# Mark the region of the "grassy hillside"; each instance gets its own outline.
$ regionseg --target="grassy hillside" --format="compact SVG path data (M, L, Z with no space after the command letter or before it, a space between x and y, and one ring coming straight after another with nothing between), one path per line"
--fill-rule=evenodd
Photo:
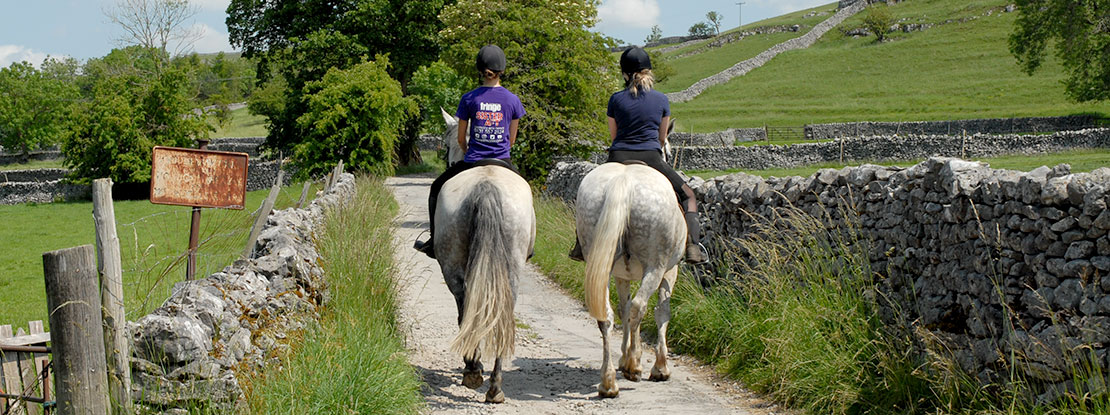
M750 23L744 26L744 30L752 30L758 27L799 24L804 29L796 33L763 34L752 36L718 47L707 47L710 39L666 53L662 55L677 72L656 87L663 92L672 92L684 89L701 79L719 72L730 67L736 63L753 57L774 45L802 35L835 11L835 3ZM705 49L701 53L678 59L671 58L701 49ZM811 12L827 12L822 16L804 17ZM722 35L736 32L736 29L725 31Z
M937 25L924 31L891 34L889 42L875 44L874 37L854 38L844 36L842 31L858 27L866 11L860 13L829 32L811 48L781 54L766 65L728 83L711 88L690 102L672 104L672 110L679 122L678 131L710 132L732 127L753 127L767 125L795 126L812 123L868 120L881 121L905 121L1030 116L1051 116L1084 113L1110 114L1110 103L1073 103L1066 98L1061 83L1065 73L1055 58L1047 59L1043 68L1032 77L1021 73L1008 49L1007 40L1017 13L1003 13L1007 0L958 1L954 0L911 0L889 6L892 14L903 23L929 23ZM681 59L671 63L678 68L682 65Z

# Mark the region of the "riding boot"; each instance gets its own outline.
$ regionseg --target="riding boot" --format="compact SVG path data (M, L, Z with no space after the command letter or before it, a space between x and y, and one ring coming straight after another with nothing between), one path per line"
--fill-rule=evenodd
M435 209L438 195L429 195L429 240L422 242L418 240L414 243L414 248L430 257L430 258L435 259L434 240L434 227Z
M697 212L687 212L684 214L688 229L688 236L685 254L685 259L687 263L694 264L700 264L708 262L708 256L706 251L699 241L700 239L700 225Z
M584 262L584 258L581 246L578 240L576 234L575 242L574 246L568 254L569 258L575 261Z

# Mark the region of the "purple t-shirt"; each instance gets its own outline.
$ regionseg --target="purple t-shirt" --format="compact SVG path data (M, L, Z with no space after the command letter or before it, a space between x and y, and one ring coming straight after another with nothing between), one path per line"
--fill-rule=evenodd
M470 137L464 161L473 162L489 158L506 159L510 158L510 145L509 138L511 121L522 117L526 113L518 97L503 87L489 87L481 86L463 95L455 115L461 120L468 120Z
M609 150L658 150L662 148L659 140L659 131L662 117L670 115L669 101L663 93L655 90L648 90L633 97L628 88L613 94L608 102L607 115L616 121L617 133Z

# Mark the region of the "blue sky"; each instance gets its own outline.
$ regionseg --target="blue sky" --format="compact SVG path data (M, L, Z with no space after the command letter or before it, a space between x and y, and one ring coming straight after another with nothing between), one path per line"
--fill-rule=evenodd
M114 6L118 0L0 0L0 66L5 67L15 61L26 60L37 65L47 56L70 56L82 61L92 57L104 56L117 44L122 32L105 16L104 11ZM692 24L705 20L705 13L712 10L722 14L724 23L722 30L737 26L738 11L742 12L745 23L832 2L832 0L743 0L744 6L736 6L737 0L603 0L599 10L600 23L593 29L633 44L642 44L653 25L659 25L665 36L685 34ZM192 49L203 53L233 50L227 39L227 29L224 21L226 8L230 0L191 0L198 8L199 12L189 24L202 35Z

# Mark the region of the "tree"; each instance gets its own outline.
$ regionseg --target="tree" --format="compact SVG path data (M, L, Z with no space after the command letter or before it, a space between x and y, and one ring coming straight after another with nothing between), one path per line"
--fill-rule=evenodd
M84 76L81 83L83 100L74 118L72 133L68 136L62 147L65 165L71 169L71 178L80 183L86 183L97 178L107 177L118 183L142 183L150 180L151 149L156 145L186 147L192 147L195 138L205 138L211 129L203 116L195 113L190 88L190 78L187 69L182 67L166 67L156 72L151 70L161 58L156 56L160 51L133 46L122 49L115 49L103 58L91 59L84 66Z
M688 32L690 36L703 37L709 37L713 36L713 30L710 25L705 22L698 22L690 27Z
M1054 42L1056 55L1067 72L1067 78L1063 81L1066 93L1070 98L1080 102L1110 100L1110 34L1107 30L1110 20L1106 12L1106 1L1080 2L1069 0L1017 0L1016 4L1018 13L1014 29L1009 38L1009 48L1024 72L1031 75L1042 65L1049 41Z
M863 21L864 27L876 35L876 42L882 42L886 34L891 32L891 27L895 21L888 8L885 4L875 4L870 7L868 14L864 17Z
M362 62L344 70L331 68L320 81L309 82L305 87L307 110L297 121L309 134L306 139L295 146L293 158L302 169L302 174L315 175L326 173L339 159L352 169L380 175L392 175L394 167L394 147L407 119L417 115L417 106L414 100L403 96L399 83L387 75L388 59L379 55L375 61Z
M722 23L723 16L715 11L709 11L706 15L707 22L713 26L716 35L719 36L720 34L720 27Z
M459 75L445 63L441 61L437 61L416 71L410 83L409 93L418 100L421 113L421 132L438 134L442 133L445 126L440 112L441 108L453 113L461 96L473 86L471 78Z
M501 83L520 97L527 114L521 121L517 141L512 150L514 160L526 178L534 182L543 180L558 155L586 155L606 141L605 104L610 94L619 88L617 59L607 51L616 44L613 40L588 30L596 21L597 0L569 0L556 3L538 0L460 0L456 5L446 8L441 15L446 26L441 35L446 46L442 59L457 72L471 78L473 87L478 84L474 58L481 45L496 44L504 50L509 64Z
M651 29L651 33L645 40L645 44L649 44L651 43L660 41L662 38L662 31L659 25L653 25Z
M260 82L266 82L273 76L281 76L288 87L286 98L280 113L269 119L270 127L267 146L274 149L290 149L306 136L296 121L304 113L303 88L309 82L320 80L331 66L344 69L361 62L362 58L380 54L389 56L391 77L400 82L402 90L407 92L409 81L417 68L437 60L440 48L437 35L443 25L437 15L451 0L408 1L404 0L280 0L276 1L232 0L228 8L227 22L231 43L242 48L245 57L258 59L258 75ZM406 134L397 150L404 163L420 156L414 145L420 121L414 118L412 125L406 126Z
M198 13L198 8L187 0L117 0L114 8L105 11L106 16L125 31L125 35L118 39L122 46L137 45L149 49L160 50L170 56L179 55L190 49L202 34L193 28L185 25Z
M26 62L16 62L5 68L0 68L0 145L6 149L21 151L23 161L27 161L30 150L61 142L68 130L68 120L78 93L76 82L77 64L74 59L55 59L47 58L38 70Z

